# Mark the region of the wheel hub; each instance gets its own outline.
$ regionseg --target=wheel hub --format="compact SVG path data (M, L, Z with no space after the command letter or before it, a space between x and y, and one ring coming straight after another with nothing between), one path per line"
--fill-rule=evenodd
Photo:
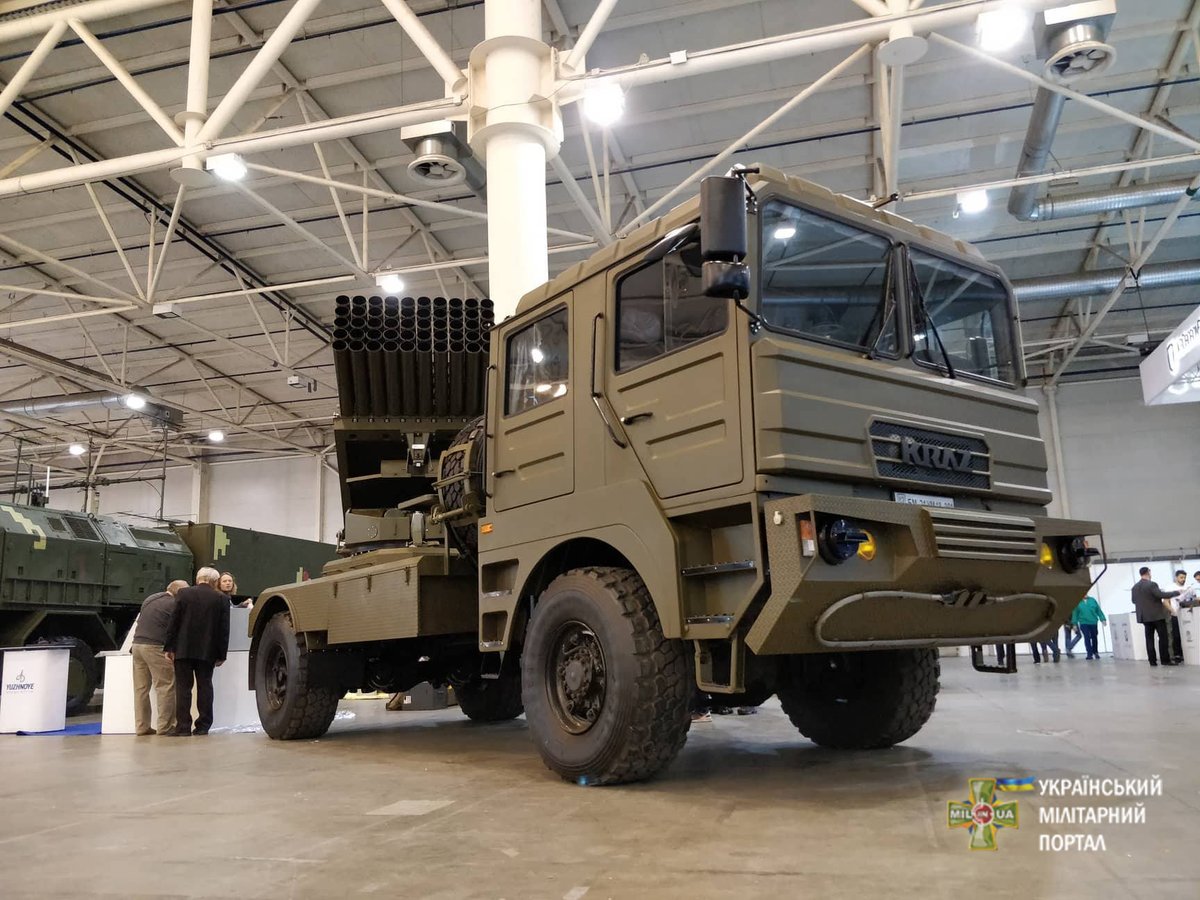
M276 646L272 648L265 667L265 685L268 702L272 710L280 710L286 701L288 676L287 659L282 647Z
M568 622L560 629L548 658L547 684L552 707L564 729L573 734L581 734L589 730L597 720L603 708L606 691L606 669L603 650L595 633L582 622Z

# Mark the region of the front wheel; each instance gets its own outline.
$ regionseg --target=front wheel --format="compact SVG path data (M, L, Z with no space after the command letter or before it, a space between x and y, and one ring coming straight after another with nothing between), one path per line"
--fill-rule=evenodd
M280 612L273 616L264 629L256 655L254 676L257 709L265 732L273 739L288 740L317 738L324 734L332 723L341 694L334 686L323 683L311 672L312 652L306 647L303 637L294 631L289 612Z
M526 716L534 741L546 765L565 779L591 785L626 783L650 778L670 763L683 746L690 724L688 705L692 685L684 642L665 638L655 608L641 578L630 570L612 567L592 567L573 570L555 579L541 595L526 636L522 657L522 692Z
M801 733L820 746L841 749L874 749L888 747L912 737L922 728L934 710L939 686L940 667L936 650L906 649L792 656L777 689L784 712Z

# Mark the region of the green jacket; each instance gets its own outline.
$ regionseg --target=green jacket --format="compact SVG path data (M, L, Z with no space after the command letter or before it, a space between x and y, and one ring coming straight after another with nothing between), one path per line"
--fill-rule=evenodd
M1095 598L1087 596L1075 608L1071 616L1070 623L1074 625L1095 625L1106 620L1106 616Z

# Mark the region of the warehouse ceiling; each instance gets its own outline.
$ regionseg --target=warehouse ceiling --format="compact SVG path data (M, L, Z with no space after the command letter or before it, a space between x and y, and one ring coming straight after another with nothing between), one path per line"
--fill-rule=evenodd
M56 480L81 477L86 462L65 452L72 442L91 443L97 471L129 471L167 454L175 461L321 452L329 447L336 404L329 333L337 293L378 292L369 273L399 267L412 295L483 296L488 292L485 205L465 184L434 191L408 173L414 152L391 130L246 154L254 168L242 183L215 182L181 191L165 165L49 190L0 196L0 417L0 479L11 478L16 456L54 469ZM887 104L875 54L863 53L827 85L735 149L734 162L761 161L862 200L899 194L890 210L974 243L1020 287L1034 279L1200 259L1200 206L1181 202L1021 222L1006 211L1008 185L989 189L989 208L975 215L959 210L958 190L1015 177L1038 85L942 41L931 40L923 57L905 67L899 107ZM578 105L565 106L562 157L574 186L552 165L547 176L552 274L585 257L596 232L616 232L844 59L857 44L704 75L640 85L627 91L625 115L608 131L581 127ZM0 122L0 181L159 149L187 94L191 4L179 3L89 20L86 31L110 64L70 29L40 64ZM1151 128L1075 98L1066 100L1035 195L1040 199L1165 181L1186 182L1200 171L1200 57L1196 45L1200 0L1117 0L1111 67L1071 86L1107 106L1152 124ZM323 0L232 121L243 136L440 99L443 82L385 6L374 0ZM1196 305L1196 286L1158 287L1129 278L1125 289L1049 290L1020 302L1032 381L1135 377L1137 362ZM620 0L586 57L589 69L607 69L721 46L868 20L882 0L674 0ZM216 3L208 108L214 108L293 5L282 0ZM460 67L483 36L483 3L412 2L412 9ZM0 3L0 83L9 84L35 50L43 33L13 36L11 25L54 4ZM52 398L84 392L140 391L174 413L175 428L112 404L55 405ZM596 6L583 0L545 0L546 41L570 48ZM1015 47L992 56L1029 73L1043 74L1031 31ZM941 28L943 37L975 47L973 23ZM898 110L898 150L891 151L886 118ZM320 180L367 186L371 195L331 188ZM1129 160L1166 159L1172 164L1130 167Z

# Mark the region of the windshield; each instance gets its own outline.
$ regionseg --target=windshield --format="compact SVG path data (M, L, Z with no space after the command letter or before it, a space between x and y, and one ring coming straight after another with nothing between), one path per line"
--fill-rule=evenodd
M797 333L807 338L891 356L896 352L894 313L888 288L892 244L886 237L773 198L764 205L761 217L762 274L760 314L769 326Z
M916 361L960 374L967 374L1011 384L1016 382L1015 346L1007 290L996 277L916 249L910 249L910 294L912 298L914 357Z

